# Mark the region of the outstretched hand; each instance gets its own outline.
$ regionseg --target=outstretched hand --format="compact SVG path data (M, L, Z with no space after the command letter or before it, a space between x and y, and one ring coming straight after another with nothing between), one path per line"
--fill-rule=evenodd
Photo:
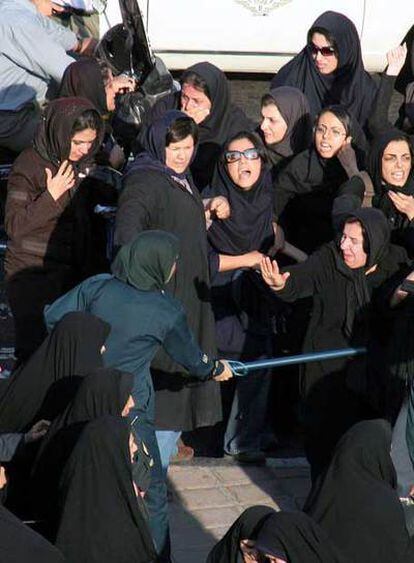
M277 291L282 290L285 286L286 282L290 275L290 272L280 273L277 261L269 258L265 256L261 262L260 266L262 277L266 284L270 286L273 290Z

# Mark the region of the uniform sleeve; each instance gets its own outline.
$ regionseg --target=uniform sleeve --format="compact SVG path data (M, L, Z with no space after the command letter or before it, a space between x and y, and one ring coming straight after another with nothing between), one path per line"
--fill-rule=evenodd
M51 28L55 31L51 34L47 23L45 27L33 25L20 26L14 33L13 48L7 51L7 56L17 65L24 68L29 72L46 80L52 78L59 83L67 66L75 60L65 52L75 47L77 43L77 37L70 31L71 36L63 35L61 31Z
M196 341L194 336L188 325L184 311L180 310L177 315L174 323L164 339L163 346L167 353L178 363L187 369L191 375L201 380L208 380L214 367L214 361L202 352Z
M158 190L147 181L147 175L140 177L135 173L130 176L125 178L123 189L119 198L115 229L115 246L118 247L133 240L138 233L154 226L157 207L157 196Z
M17 240L35 232L51 219L58 218L63 211L65 209L59 201L55 201L46 188L34 186L33 181L17 165L12 171L7 186L7 196L5 214L5 226L7 234L11 239Z
M59 298L53 303L45 306L44 313L45 324L49 333L62 318L67 313L75 311L82 311L89 312L93 297L100 286L108 280L113 278L108 274L101 274L86 280Z

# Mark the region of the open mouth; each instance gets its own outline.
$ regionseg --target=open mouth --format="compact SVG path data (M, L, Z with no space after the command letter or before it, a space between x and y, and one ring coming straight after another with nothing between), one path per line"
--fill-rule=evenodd
M325 142L321 142L323 143L320 143L320 151L323 152L328 152L332 150L332 149L331 145Z
M404 180L405 178L405 172L401 171L397 171L392 173L391 174L392 178L394 178L396 180Z

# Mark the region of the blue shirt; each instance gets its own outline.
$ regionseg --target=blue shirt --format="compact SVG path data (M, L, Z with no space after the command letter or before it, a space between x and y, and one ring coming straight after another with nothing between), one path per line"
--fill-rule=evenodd
M0 0L0 110L18 111L23 105L35 100L44 101L50 81L54 80L59 83L67 66L75 60L65 53L77 46L77 38L74 33L39 13L34 5L28 0Z

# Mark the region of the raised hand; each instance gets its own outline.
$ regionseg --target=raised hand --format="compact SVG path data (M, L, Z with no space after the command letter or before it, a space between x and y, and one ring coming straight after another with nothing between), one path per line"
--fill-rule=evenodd
M181 111L190 117L194 120L196 124L200 124L210 113L210 109L206 108L195 108L197 109L181 110Z
M52 196L55 201L59 199L65 192L73 187L75 183L75 177L73 167L71 163L67 160L62 162L55 176L53 176L51 170L47 168L45 169L46 175L46 183L47 189Z
M269 285L273 290L278 291L283 289L290 274L290 272L280 273L278 265L276 260L272 261L269 257L264 257L260 265L261 272L263 279L267 285Z
M405 62L407 55L407 46L405 42L404 44L394 48L387 52L387 60L388 66L386 72L387 75L392 76L397 76L400 72Z
M392 201L397 210L406 215L410 221L414 219L414 197L410 195L406 194L389 191L388 195Z

